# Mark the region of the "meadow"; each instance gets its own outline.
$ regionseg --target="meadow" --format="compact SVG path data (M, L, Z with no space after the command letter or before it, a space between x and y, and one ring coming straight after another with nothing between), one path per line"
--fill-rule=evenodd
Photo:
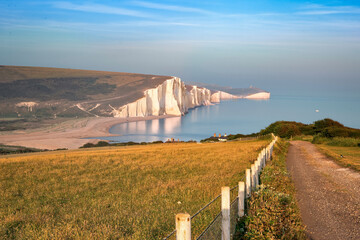
M193 214L204 205L218 195L222 186L234 186L244 176L244 170L250 166L262 148L270 142L270 139L243 141L236 141L225 143L189 143L159 144L140 146L112 147L26 154L3 156L0 160L0 239L156 239L162 238L174 229L175 214L182 212ZM210 222L220 208L218 204L213 207L192 222L194 237Z

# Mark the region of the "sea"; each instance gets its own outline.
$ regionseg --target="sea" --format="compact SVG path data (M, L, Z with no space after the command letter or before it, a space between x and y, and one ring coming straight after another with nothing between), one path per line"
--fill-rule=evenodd
M117 136L106 137L100 138L114 142L141 142L166 141L172 138L176 140L185 141L193 140L198 141L207 138L216 134L248 134L258 132L266 127L273 122L281 120L302 122L308 124L321 119L328 118L338 121L346 126L354 128L360 128L360 96L344 96L340 97L328 96L316 96L318 97L300 96L272 95L270 99L264 100L239 99L222 101L221 103L190 109L188 113L183 116L143 121L122 123L113 126L109 131Z

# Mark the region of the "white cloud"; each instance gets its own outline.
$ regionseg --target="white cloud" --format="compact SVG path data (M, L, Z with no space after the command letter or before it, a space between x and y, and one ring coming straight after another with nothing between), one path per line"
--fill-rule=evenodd
M333 6L331 7L323 5L313 4L309 4L311 5L306 5L302 8L307 10L303 11L297 12L297 14L302 15L321 15L340 14L360 14L360 8L351 6Z
M68 2L54 2L53 5L56 8L69 10L87 12L100 13L107 14L122 15L136 17L147 18L154 17L150 15L149 14L138 11L123 8L113 7L108 6L99 4L75 4Z
M132 3L138 6L146 8L155 9L172 11L183 12L188 12L204 14L212 14L210 15L217 14L217 13L209 11L202 9L189 7L185 7L176 5L170 5L154 3L147 2L141 1L133 1Z

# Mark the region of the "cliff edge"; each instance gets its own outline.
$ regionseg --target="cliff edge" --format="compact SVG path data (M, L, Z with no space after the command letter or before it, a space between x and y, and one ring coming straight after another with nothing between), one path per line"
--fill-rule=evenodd
M157 87L146 90L143 97L133 102L120 107L121 108L116 108L110 105L112 109L112 115L115 117L141 117L150 116L171 115L180 116L186 113L190 109L199 106L211 104L211 91L205 88L200 88L196 86L186 86L184 82L178 77L173 77L165 81Z

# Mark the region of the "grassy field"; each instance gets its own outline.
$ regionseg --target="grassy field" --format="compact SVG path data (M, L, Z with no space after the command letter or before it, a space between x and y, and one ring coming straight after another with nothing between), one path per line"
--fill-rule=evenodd
M333 159L342 166L347 167L349 167L355 170L360 171L360 147L353 147L333 146L325 145L321 144L317 144L317 147L321 149L321 151ZM343 157L340 156L342 155Z
M238 224L237 233L234 239L240 240L245 239L299 239L297 240L307 239L305 232L305 228L302 222L299 209L295 197L295 187L287 171L286 164L286 156L289 143L282 140L279 140L274 149L272 161L268 162L260 177L261 186L259 190L252 195L248 202L247 216L243 217Z
M235 186L243 175L244 171L256 157L261 148L269 143L269 140L261 140L199 144L195 143L161 144L142 146L101 148L70 151L51 152L4 157L0 159L0 239L151 239L160 239L173 230L175 214L181 212L195 213L199 208L219 194L221 186ZM193 234L198 234L200 229L209 223L214 213L209 210L193 222Z

